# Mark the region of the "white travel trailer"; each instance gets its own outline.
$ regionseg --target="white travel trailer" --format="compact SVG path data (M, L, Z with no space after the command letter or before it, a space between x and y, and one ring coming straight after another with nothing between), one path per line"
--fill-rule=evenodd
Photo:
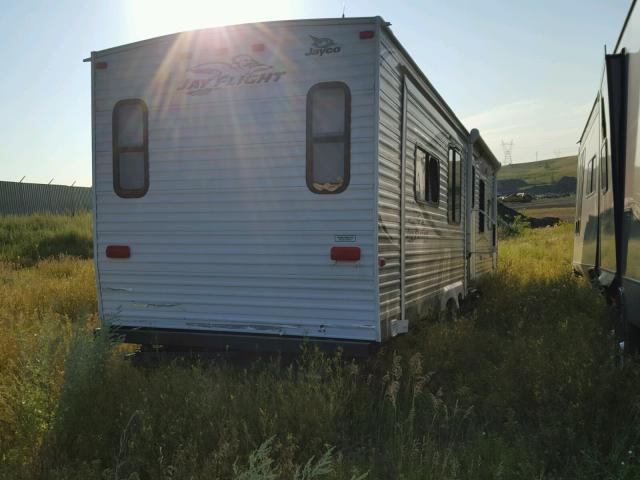
M100 316L104 325L116 328L132 343L222 348L284 349L306 337L320 344L365 349L407 329L410 321L418 320L431 308L455 307L481 275L496 267L496 173L500 165L476 130L468 132L379 17L259 23L181 33L92 53L93 160L95 256Z
M605 56L605 66L596 98L580 141L578 168L577 198L573 265L576 272L587 277L602 290L619 312L619 329L625 339L625 348L634 352L640 345L640 148L638 144L640 111L640 15L634 0L613 52Z

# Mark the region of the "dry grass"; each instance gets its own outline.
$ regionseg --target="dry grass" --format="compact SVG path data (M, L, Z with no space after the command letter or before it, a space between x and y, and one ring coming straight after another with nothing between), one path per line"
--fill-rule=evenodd
M5 265L0 270L0 444L0 478L103 479L191 479L234 478L238 479L465 478L639 478L637 409L640 402L640 370L635 362L618 363L603 302L586 284L570 275L571 225L528 231L501 242L500 271L485 280L478 305L453 323L434 318L413 323L411 333L393 341L367 362L352 363L306 351L295 362L261 361L245 367L224 362L172 362L149 368L134 367L104 338L91 335L96 319L91 261L68 258L42 261L28 269Z

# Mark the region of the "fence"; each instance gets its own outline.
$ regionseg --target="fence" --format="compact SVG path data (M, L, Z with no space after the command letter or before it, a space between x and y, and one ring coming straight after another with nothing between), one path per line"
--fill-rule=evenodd
M92 209L92 201L91 188L85 187L74 187L58 185L35 184L0 181L0 215L23 215L35 213L47 213L70 214L89 211Z

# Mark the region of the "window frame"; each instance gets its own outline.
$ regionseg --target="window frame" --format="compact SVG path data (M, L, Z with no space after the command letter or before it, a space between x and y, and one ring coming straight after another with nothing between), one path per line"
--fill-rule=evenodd
M485 233L486 229L485 227L486 221L486 182L481 178L479 178L478 187L478 214L478 233Z
M462 183L461 173L462 171L462 157L460 149L452 144L448 150L448 174L447 183L448 187L447 198L448 202L447 209L448 224L461 225ZM458 169L456 169L456 156L457 158ZM459 180L457 184L455 180Z
M440 202L440 185L441 163L440 159L436 156L428 153L426 165L425 183L426 185L425 195L426 199L426 203L434 207L438 207ZM431 170L430 166L431 160L434 160L436 165L435 170L437 173L436 181L437 189L435 201L430 199L431 194L430 183L430 174Z
M331 81L329 82L320 82L313 85L308 89L306 100L306 183L308 188L312 193L319 194L338 194L343 192L348 188L350 181L351 145L351 93L347 84L339 81ZM344 133L339 136L335 135L319 137L313 137L313 100L314 96L318 90L327 89L334 89L337 87L341 88L345 94ZM313 148L316 143L338 143L341 142L344 144L344 174L343 185L333 191L325 190L318 190L313 187Z
M608 190L609 171L608 166L608 145L605 138L605 140L601 148L600 155L599 175L600 187L601 194L605 194Z
M471 209L475 208L475 203L476 183L476 169L475 165L472 165L472 169L471 188L472 192L471 199Z
M427 175L429 156L427 150L420 145L416 143L414 151L414 198L417 203L425 205L428 203L427 198ZM424 198L421 198L419 194L418 183L418 150L424 155L424 173L423 177L424 185L422 185L424 193Z
M140 198L146 195L149 189L149 146L148 123L148 108L146 104L142 99L136 98L125 99L120 100L114 105L112 113L112 145L113 155L112 159L113 179L113 185L115 193L122 198ZM142 110L143 130L143 142L141 146L129 147L119 147L119 109L123 106L129 106L131 105L140 106ZM143 153L144 183L142 188L136 189L132 189L122 188L120 184L120 153Z
M585 196L588 197L592 195L597 190L595 184L597 179L598 169L596 169L596 159L597 155L593 155L587 163L585 170L585 186L586 192Z
M419 143L416 142L414 152L414 198L417 203L424 205L429 205L435 207L439 207L440 193L440 180L441 162L438 156L432 154L429 150ZM423 199L418 197L417 181L416 183L417 176L418 150L425 154L424 187L425 198ZM432 159L436 162L437 182L438 187L436 200L430 200L429 175L430 170L429 165Z

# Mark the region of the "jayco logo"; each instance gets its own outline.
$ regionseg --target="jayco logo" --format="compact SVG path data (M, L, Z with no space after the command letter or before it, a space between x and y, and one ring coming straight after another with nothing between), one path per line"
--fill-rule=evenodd
M249 55L237 55L228 62L219 61L203 63L188 69L186 77L179 84L177 91L181 91L193 96L204 95L221 88L232 88L256 85L266 83L278 82L287 72L279 70L270 65L263 64Z
M305 56L315 55L322 56L326 54L330 54L339 53L341 49L340 45L336 44L332 39L328 38L321 38L310 35L310 37L312 40L312 46L306 54L305 52Z

